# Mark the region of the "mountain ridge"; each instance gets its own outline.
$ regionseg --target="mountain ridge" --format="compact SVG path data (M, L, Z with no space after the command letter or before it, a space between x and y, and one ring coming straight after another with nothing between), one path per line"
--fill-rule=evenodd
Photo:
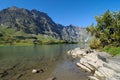
M37 35L39 34L51 36L57 39L71 41L77 42L81 41L84 36L85 35L81 34L81 31L85 33L86 34L87 34L85 29L80 28L72 25L66 26L64 26L60 24L55 23L47 14L47 13L42 12L35 9L30 10L23 8L19 8L15 6L11 7L4 9L0 11L0 24L1 26L4 25L8 27L9 28L15 28L17 32L18 31L22 31L28 34L33 34Z

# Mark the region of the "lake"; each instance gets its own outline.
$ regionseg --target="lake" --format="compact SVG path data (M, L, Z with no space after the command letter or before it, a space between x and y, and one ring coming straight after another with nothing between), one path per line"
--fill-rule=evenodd
M88 74L86 74L78 69L76 65L75 64L74 60L70 59L70 58L66 53L68 50L73 49L77 47L85 47L81 44L58 44L56 45L49 45L31 46L12 46L0 47L0 80L50 80L50 78L57 78L53 80L84 80L88 79L86 78ZM38 73L32 73L33 68L34 69L38 69L42 71Z

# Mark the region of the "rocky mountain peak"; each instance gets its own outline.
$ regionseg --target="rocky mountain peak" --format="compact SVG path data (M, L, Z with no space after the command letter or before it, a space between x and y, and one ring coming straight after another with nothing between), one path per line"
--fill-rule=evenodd
M72 25L66 26L64 26L60 24L56 24L46 13L36 10L37 9L30 10L23 8L19 8L15 6L11 7L10 7L0 11L0 24L4 25L8 27L15 28L17 32L18 31L22 31L28 34L35 34L35 35L39 34L51 36L55 38L60 39L72 41L77 41L77 42L81 40L82 35L80 33L82 30L78 27Z
M9 7L8 10L18 10L19 8L15 6L11 6L13 7Z

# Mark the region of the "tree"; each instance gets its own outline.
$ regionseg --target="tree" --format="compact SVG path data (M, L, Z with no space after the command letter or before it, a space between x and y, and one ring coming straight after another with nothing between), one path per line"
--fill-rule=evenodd
M97 24L98 25L92 25L86 28L86 30L92 34L94 36L100 40L102 48L103 47L107 45L118 46L120 46L120 12L110 12L109 10L105 12L105 14L98 16L95 17Z

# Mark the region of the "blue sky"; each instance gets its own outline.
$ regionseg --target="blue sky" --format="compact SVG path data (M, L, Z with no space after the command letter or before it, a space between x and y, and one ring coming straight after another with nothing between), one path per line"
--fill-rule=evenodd
M42 11L48 14L53 20L54 21L57 23L64 24L62 25L67 25L72 24L77 26L84 27L90 25L95 22L94 16L100 15L104 13L105 13L105 11L109 9L111 11L119 11L120 9L120 0L0 0L0 10L1 10L8 7L15 6L22 8L26 8L30 10L32 9L36 9L40 11Z

